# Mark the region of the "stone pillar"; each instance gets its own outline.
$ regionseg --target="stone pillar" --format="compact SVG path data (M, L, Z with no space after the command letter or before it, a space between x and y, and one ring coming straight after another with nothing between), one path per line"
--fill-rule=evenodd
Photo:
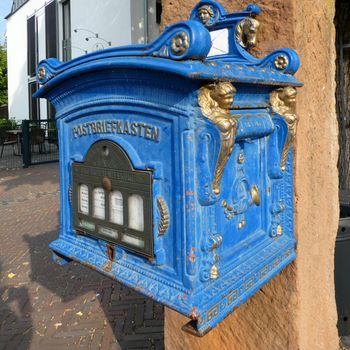
M167 350L195 349L226 350L305 350L316 349L333 350L337 349L338 340L336 326L337 319L334 290L334 249L338 223L338 173L337 169L338 149L337 124L335 109L335 57L334 0L329 0L313 2L308 0L262 0L255 2L261 6L262 12L258 18L261 23L261 30L259 34L259 44L253 53L259 56L264 56L269 52L282 47L292 47L299 53L302 65L297 77L306 85L298 90L297 109L299 123L296 141L294 146L295 162L295 229L298 241L297 250L297 260L271 281L249 300L202 339L185 333L180 328L189 320L168 308L165 314L165 346ZM187 18L197 0L163 0L162 26L164 26ZM252 1L240 0L218 0L229 11L241 11Z

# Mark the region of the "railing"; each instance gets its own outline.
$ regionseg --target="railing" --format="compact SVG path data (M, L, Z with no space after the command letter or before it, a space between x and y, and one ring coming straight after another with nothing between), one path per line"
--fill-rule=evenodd
M30 120L24 120L22 123L22 143L21 143L23 158L23 167L25 168L35 164L40 164L58 161L58 149L59 149L57 128L54 120L40 120L36 121Z
M55 120L42 120L38 121L28 120L24 120L19 124L9 123L5 125L0 125L0 169L13 169L22 167L26 168L32 165L58 161L58 151L59 147L58 142L58 135Z

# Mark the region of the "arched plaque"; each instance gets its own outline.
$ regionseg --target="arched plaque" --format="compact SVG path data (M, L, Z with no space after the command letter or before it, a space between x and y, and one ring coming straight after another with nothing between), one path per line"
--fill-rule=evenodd
M111 141L101 140L92 145L87 154L83 163L73 163L72 169L73 173L73 194L74 226L77 233L104 240L110 243L118 245L126 249L145 257L153 258L152 215L152 172L148 170L142 171L134 169L128 157L122 148Z

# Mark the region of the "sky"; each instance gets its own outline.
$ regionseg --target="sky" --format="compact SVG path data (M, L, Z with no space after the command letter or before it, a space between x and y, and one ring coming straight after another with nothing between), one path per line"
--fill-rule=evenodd
M9 14L13 0L0 0L0 42L1 44L4 43L4 36L6 29L6 21L4 18L5 16Z

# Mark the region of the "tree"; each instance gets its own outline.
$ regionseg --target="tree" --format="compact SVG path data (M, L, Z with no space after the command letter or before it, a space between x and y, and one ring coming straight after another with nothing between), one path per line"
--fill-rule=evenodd
M6 50L4 46L0 45L0 106L3 105L7 104L8 99L7 84L7 55Z

